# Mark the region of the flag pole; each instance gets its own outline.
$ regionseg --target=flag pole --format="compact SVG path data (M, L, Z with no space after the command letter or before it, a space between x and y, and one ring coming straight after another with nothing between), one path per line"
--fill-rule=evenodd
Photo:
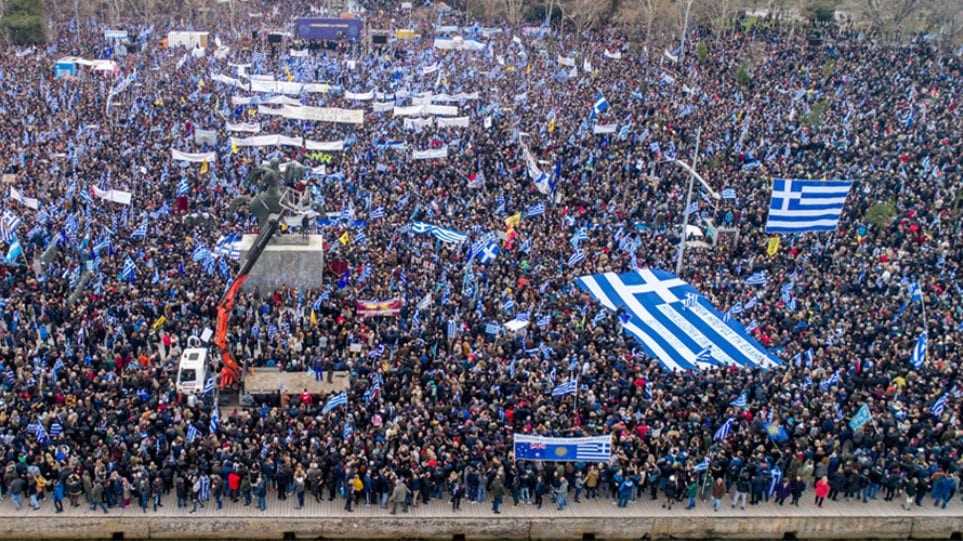
M699 152L699 148L701 137L701 126L696 130L696 142L692 168L689 172L689 180L685 205L683 209L683 220L680 235L680 241L675 271L676 276L680 276L683 262L687 234L688 218L688 210L691 203L695 173Z

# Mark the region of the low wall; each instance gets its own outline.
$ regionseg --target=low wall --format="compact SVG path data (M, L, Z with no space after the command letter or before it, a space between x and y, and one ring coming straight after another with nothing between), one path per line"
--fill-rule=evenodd
M84 517L25 515L0 519L0 539L83 539L106 538L121 534L123 539L282 539L293 534L295 539L449 539L463 534L467 540L479 539L560 540L591 538L582 536L594 535L595 539L792 539L955 539L963 529L963 517L909 516L711 517L642 517L608 518L578 517L541 518L493 517L489 518L373 517L286 518L276 517L194 517L122 516Z

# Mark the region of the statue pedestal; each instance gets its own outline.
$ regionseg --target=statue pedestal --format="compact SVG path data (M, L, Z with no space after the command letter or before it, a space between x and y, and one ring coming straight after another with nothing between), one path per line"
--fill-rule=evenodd
M323 236L319 235L310 235L303 237L299 234L277 235L267 246L250 272L243 289L250 292L256 287L261 296L271 295L277 288L290 287L302 289L317 288L321 286L324 260ZM240 259L242 265L258 235L245 234L240 244Z

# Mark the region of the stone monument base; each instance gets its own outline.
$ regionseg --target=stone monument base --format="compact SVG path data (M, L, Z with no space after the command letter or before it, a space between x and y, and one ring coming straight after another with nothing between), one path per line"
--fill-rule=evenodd
M269 243L252 269L244 286L244 290L249 291L256 289L261 296L271 295L275 289L286 287L305 289L321 287L322 281L324 254L323 237L319 235L309 235L305 237L299 234L283 235L278 234ZM245 234L240 244L240 259L242 265L258 235Z

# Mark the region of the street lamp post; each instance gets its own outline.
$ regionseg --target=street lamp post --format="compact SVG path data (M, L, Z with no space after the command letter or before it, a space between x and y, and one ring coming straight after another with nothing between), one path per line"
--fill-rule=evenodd
M696 144L693 159L693 167L677 159L668 160L678 165L684 169L689 173L689 180L685 205L683 212L683 220L680 235L680 242L677 254L677 258L675 270L676 275L680 275L682 267L686 242L688 222L688 210L691 203L694 183L697 178L704 188L706 188L714 199L718 199L719 195L715 192L701 176L697 174L694 168L697 163L701 138L701 128L698 128L696 134Z
M685 45L690 9L694 1L695 0L687 0L686 7L684 17L684 25L682 34L681 39L679 57L680 61L684 58L685 50Z

